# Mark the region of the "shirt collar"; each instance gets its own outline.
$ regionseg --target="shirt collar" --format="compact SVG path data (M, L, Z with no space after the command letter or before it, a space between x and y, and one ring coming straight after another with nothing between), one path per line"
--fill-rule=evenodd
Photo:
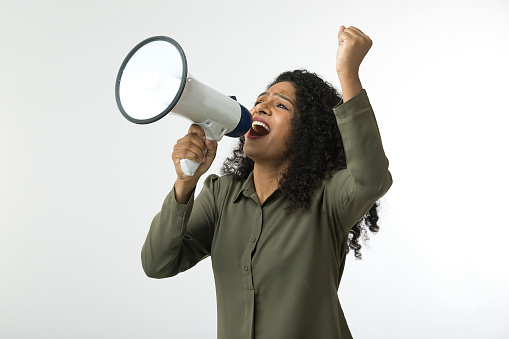
M237 202L242 194L247 197L252 197L252 195L257 193L256 192L254 186L253 176L253 172L251 172L246 179L234 200L234 202Z
M254 184L253 173L252 171L244 182L241 188L234 199L234 203L238 202L241 196L244 195L245 197L253 199L255 202L259 203ZM281 194L279 187L267 198L263 205L265 205L270 202L274 200L278 199Z

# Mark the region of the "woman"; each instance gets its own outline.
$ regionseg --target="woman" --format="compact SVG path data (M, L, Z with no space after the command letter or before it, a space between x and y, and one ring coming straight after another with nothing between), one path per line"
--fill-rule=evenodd
M194 190L199 177L207 171L215 157L217 143L205 139L202 129L193 125L186 136L176 143L172 156L178 177L160 212L154 219L142 250L142 264L147 275L156 278L170 277L188 269L207 256L211 256L216 286L218 325L218 338L352 338L338 299L337 292L349 246L360 256L357 240L363 227L359 220L364 219L372 231L377 231L376 201L385 194L392 182L373 111L358 76L359 66L372 44L370 38L354 27L342 27L338 34L339 46L337 54L336 68L343 92L343 101L332 87L313 74L305 71L284 72L258 98L252 111L254 125L241 141L241 145L223 165L223 176L210 175L205 181L203 189L194 202ZM181 171L179 161L184 158L203 161L193 177L187 177Z

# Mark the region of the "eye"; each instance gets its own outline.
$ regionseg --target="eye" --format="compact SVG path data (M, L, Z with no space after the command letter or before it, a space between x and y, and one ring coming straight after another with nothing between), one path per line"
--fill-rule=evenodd
M254 107L255 106L261 103L261 101L258 101L254 103Z
M281 104L279 104L276 106L284 109L287 110L289 109L284 105L280 103Z

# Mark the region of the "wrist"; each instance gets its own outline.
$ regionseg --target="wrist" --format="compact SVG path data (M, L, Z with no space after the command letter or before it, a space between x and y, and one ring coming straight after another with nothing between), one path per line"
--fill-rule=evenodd
M362 85L358 73L346 73L339 74L338 71L338 75L340 82L342 91L343 101L344 102L348 101L362 91Z
M344 71L337 71L337 73L339 80L341 84L346 83L360 82L359 72L352 70L346 70Z
M192 181L185 181L177 178L177 179L174 186L175 198L178 203L183 204L187 204L196 186L196 182Z

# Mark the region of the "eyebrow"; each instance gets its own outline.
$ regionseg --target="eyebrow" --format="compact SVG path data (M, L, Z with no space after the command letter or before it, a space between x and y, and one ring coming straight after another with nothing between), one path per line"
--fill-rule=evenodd
M278 93L274 93L274 96L276 96L289 102L293 105L295 106L293 102L288 98L284 96L283 95ZM266 92L262 92L264 93L259 94L258 98L264 95L268 95L271 93Z

